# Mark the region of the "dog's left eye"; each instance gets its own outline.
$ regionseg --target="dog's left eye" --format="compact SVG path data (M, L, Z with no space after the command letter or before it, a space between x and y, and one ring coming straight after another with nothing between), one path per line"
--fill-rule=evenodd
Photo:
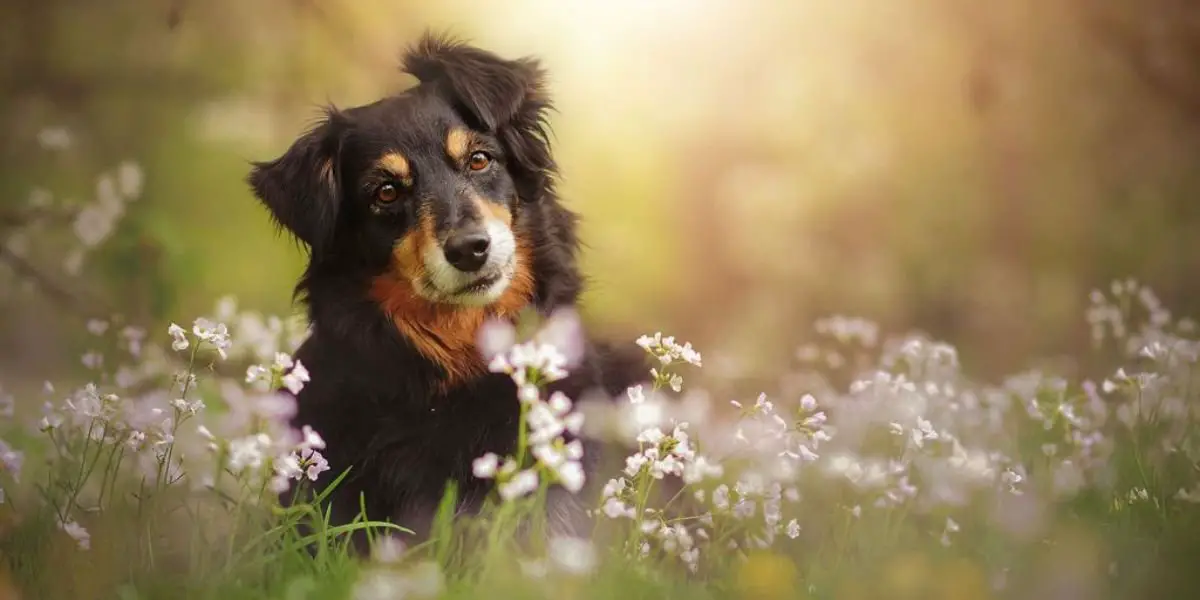
M467 167L473 171L480 171L488 167L491 162L491 158L486 152L478 151L471 154L468 160Z
M378 204L389 204L393 202L398 198L399 192L395 185L390 183L386 183L378 187L375 193L375 199Z

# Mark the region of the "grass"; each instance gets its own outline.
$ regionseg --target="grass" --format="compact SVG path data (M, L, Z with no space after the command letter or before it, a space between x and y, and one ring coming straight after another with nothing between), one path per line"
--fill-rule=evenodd
M292 405L265 390L305 384L305 372L286 355L304 333L298 322L241 312L225 301L211 317L163 335L145 335L116 323L90 324L108 349L91 385L48 392L42 419L10 419L3 431L0 520L0 597L45 598L603 598L1117 598L1184 597L1200 588L1193 563L1200 554L1200 439L1197 435L1200 347L1194 322L1174 319L1148 288L1118 281L1108 293L1095 292L1087 315L1097 346L1093 356L1078 358L1082 375L1024 372L995 385L973 381L962 372L954 347L915 334L887 337L865 319L823 319L778 390L725 405L684 387L689 370L702 367L700 353L661 335L637 340L660 364L643 385L603 411L544 391L569 368L556 340L528 337L493 358L492 368L523 383L525 420L515 456L479 458L476 475L496 480L495 492L479 515L454 515L454 489L450 488L427 543L405 547L393 536L399 525L360 520L333 526L309 478L325 468L320 437L285 426ZM582 426L589 434L622 442L637 450L591 488L582 487L577 450L564 436ZM586 539L562 535L545 516L548 495L558 485L576 491L593 511L595 531ZM368 536L372 555L357 559L351 551L351 534ZM276 499L284 489L295 500L282 507Z

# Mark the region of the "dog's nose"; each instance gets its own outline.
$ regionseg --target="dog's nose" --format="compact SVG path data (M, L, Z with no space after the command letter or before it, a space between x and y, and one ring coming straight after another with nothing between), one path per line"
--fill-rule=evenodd
M487 260L490 243L490 239L486 231L480 228L469 228L452 233L443 244L443 251L448 262L456 268L465 272L473 272L479 270Z

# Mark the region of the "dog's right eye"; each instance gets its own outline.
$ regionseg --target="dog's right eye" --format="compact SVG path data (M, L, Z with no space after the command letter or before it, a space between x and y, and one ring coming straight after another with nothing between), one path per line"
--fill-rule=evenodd
M391 183L385 183L378 187L375 193L375 201L380 204L389 204L395 201L399 196L399 192L395 185Z

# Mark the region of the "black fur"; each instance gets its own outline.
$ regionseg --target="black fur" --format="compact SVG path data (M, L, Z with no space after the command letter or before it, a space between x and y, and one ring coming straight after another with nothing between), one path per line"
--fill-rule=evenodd
M446 392L439 391L447 372L417 352L367 293L372 279L388 269L392 246L416 225L415 202L372 215L368 194L371 162L386 148L399 148L416 162L417 180L411 194L446 202L458 180L424 164L434 164L448 126L467 126L494 144L500 169L479 185L494 200L512 209L514 227L532 240L534 290L532 304L542 314L576 303L584 283L577 265L577 216L561 204L554 188L556 166L551 153L546 116L551 107L541 69L534 59L507 60L457 41L426 35L403 56L403 69L417 77L420 84L398 95L348 110L328 109L325 118L275 161L255 163L248 181L279 226L309 247L309 264L295 291L306 304L314 331L295 356L309 369L312 379L299 395L296 423L312 425L328 442L326 456L332 468L317 484L322 486L348 467L353 471L331 497L334 522L345 522L359 511L359 493L363 493L369 518L394 521L423 533L448 480L457 483L464 510L476 506L491 487L471 475L471 461L486 452L509 453L515 445L519 411L513 383L504 375L484 374ZM589 388L600 387L614 396L646 374L636 346L628 353L590 342L581 365L557 387L578 400ZM595 464L596 445L588 445L589 466Z

